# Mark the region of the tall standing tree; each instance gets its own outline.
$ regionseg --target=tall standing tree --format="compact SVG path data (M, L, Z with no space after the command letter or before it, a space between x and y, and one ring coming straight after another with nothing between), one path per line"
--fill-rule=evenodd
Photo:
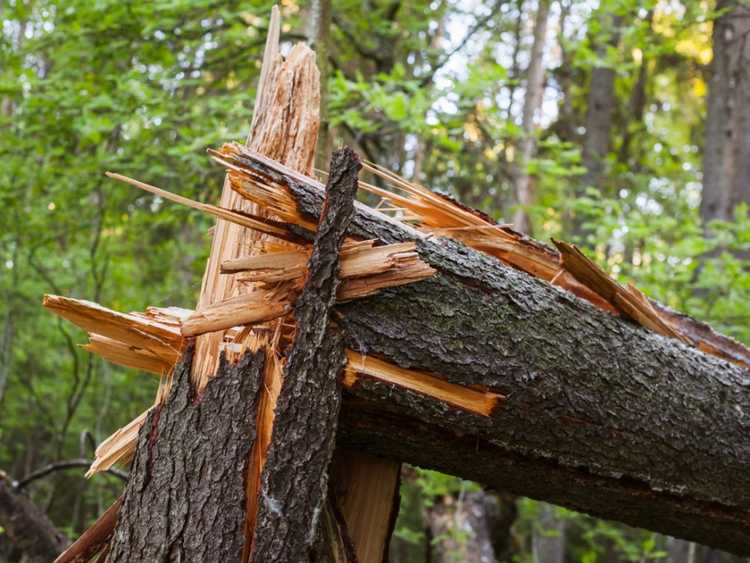
M535 117L541 106L544 92L544 65L543 57L547 34L550 4L549 0L539 0L535 19L533 40L527 69L526 84L522 117L522 135L517 147L517 152L513 172L514 191L519 207L514 216L514 226L516 230L528 234L532 233L532 226L528 211L528 207L533 204L533 195L532 178L528 171L529 161L533 158L536 145L535 128Z
M736 206L743 202L750 203L750 4L745 0L720 0L717 5L720 16L714 21L713 38L713 57L707 104L707 114L703 166L703 193L700 211L704 223L716 219L730 219Z
M611 136L617 101L615 86L616 71L607 60L608 52L619 43L621 18L612 14L603 7L600 11L599 24L599 33L592 36L593 49L596 54L596 61L591 71L586 103L585 134L582 144L582 161L585 171L579 184L576 196L581 198L585 189L591 187L601 190L605 172L606 158L611 148ZM573 235L583 236L586 234L581 217L576 217L572 226Z

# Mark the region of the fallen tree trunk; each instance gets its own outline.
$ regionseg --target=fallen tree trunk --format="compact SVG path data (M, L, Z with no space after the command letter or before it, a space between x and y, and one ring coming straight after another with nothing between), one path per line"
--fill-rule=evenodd
M648 331L453 240L432 238L360 205L349 230L350 236L390 243L416 240L419 257L438 272L433 277L413 284L383 290L377 295L335 307L349 346L361 354L381 358L405 368L419 369L450 383L505 395L507 399L487 418L422 394L361 375L347 392L366 403L345 409L340 438L346 446L365 446L383 455L439 469L521 494L744 554L750 553L750 398L750 375L747 370ZM243 162L256 175L283 187L294 197L300 216L316 222L324 198L318 183L259 157ZM365 406L373 424L365 428ZM311 232L297 227L299 235L310 238Z

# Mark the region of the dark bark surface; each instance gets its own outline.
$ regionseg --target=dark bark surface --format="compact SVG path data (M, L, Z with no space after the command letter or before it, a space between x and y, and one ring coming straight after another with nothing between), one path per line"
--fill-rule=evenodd
M361 164L352 150L344 148L334 153L331 163L327 193L314 243L304 287L295 304L296 334L285 366L282 387L277 401L271 441L261 480L261 489L252 556L253 561L305 561L316 543L319 523L327 494L328 468L333 452L341 394L338 377L345 363L343 338L339 330L329 325L329 316L335 302L338 286L339 252L353 214L353 199L357 189L357 177Z
M151 412L139 434L138 446L107 561L240 561L244 541L245 503L245 476L250 447L256 435L256 408L264 361L262 353L247 353L237 364L231 365L223 361L215 378L210 381L201 396L195 396L190 380L191 348L175 368L173 385L166 403Z
M663 533L689 538L700 543L717 545L728 551L746 555L750 552L750 510L695 499L652 489L640 481L624 476L618 479L595 475L585 467L567 467L552 459L541 459L520 454L487 441L443 425L425 423L415 418L384 411L381 405L349 397L344 400L339 423L338 446L358 449L476 481L502 491L552 503L592 515Z
M14 552L19 552L27 563L47 563L59 555L68 544L68 540L63 533L57 530L53 524L42 510L34 504L32 500L18 490L0 472L0 526L3 530L3 534L13 543Z
M513 492L744 553L750 553L750 416L750 372L603 312L576 297L451 240L428 237L369 210L358 208L349 233L386 242L417 239L419 256L439 272L433 277L418 283L387 289L372 297L336 307L349 345L362 353L378 356L404 367L425 370L454 383L482 387L505 394L508 398L490 419L466 413L429 398L385 384L363 380L352 392L378 406L464 436L468 442L487 443L540 469L533 478L529 470L515 475ZM256 169L287 185L304 213L317 218L323 194L313 184L294 174L282 174L256 162ZM475 463L485 462L471 448L462 456L447 447L442 455L453 458L451 473L471 478ZM564 495L547 473L588 475L578 486L566 486ZM415 435L408 450L379 452L396 459L415 460L423 446ZM419 463L434 467L439 458L430 454Z

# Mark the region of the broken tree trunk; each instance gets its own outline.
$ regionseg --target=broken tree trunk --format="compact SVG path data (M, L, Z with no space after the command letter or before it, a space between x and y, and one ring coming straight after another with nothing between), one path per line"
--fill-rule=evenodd
M341 397L340 378L345 362L343 338L340 330L330 325L329 317L336 299L339 283L340 249L352 216L358 173L361 167L358 157L349 149L344 148L334 153L320 222L317 229L304 287L295 305L294 315L296 323L294 340L285 365L281 389L277 400L272 434L262 475L251 556L253 561L303 561L308 559L317 537L319 520L327 495L328 469L335 443L335 433Z
M139 434L138 445L106 561L110 563L130 561L239 561L245 541L245 479L251 446L256 437L256 416L258 396L263 374L264 356L262 352L247 352L237 364L220 363L216 377L210 380L201 394L197 395L190 379L193 352L190 348L176 367L169 396L149 413Z
M361 354L432 374L437 380L507 396L488 418L453 406L448 402L367 376L365 369L348 379L347 393L358 400L344 407L339 439L340 444L456 474L513 492L745 554L750 553L750 440L746 412L750 412L749 371L637 326L451 239L434 238L359 205L349 232L350 236L390 243L415 240L419 257L438 272L432 277L414 284L382 290L378 295L337 306L338 323L344 328L348 346ZM320 184L261 158L253 158L246 166L284 189L295 199L300 216L314 222L319 215L323 198ZM304 229L296 229L301 236L312 236Z

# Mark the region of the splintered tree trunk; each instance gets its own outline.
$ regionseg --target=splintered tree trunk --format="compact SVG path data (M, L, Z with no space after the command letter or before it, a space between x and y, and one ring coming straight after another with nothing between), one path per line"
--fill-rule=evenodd
M195 394L190 378L193 352L191 348L176 367L171 390L166 401L151 412L140 432L136 454L106 562L144 561L238 561L244 544L245 506L245 478L250 448L256 436L256 405L263 372L264 357L262 353L248 353L236 364L221 363L216 377L210 381L200 396Z
M347 391L339 426L339 444L469 478L499 489L742 553L750 553L750 441L747 414L750 408L747 370L646 330L600 310L572 295L451 240L429 237L359 206L350 228L350 236L392 242L414 239L421 258L438 272L432 277L417 283L387 289L374 296L336 306L338 323L344 329L349 347L404 367L421 370L453 384L500 393L507 397L488 418L427 396L362 374ZM319 216L323 194L313 181L259 158L251 165L260 173L285 186L295 198L301 213L313 220Z

